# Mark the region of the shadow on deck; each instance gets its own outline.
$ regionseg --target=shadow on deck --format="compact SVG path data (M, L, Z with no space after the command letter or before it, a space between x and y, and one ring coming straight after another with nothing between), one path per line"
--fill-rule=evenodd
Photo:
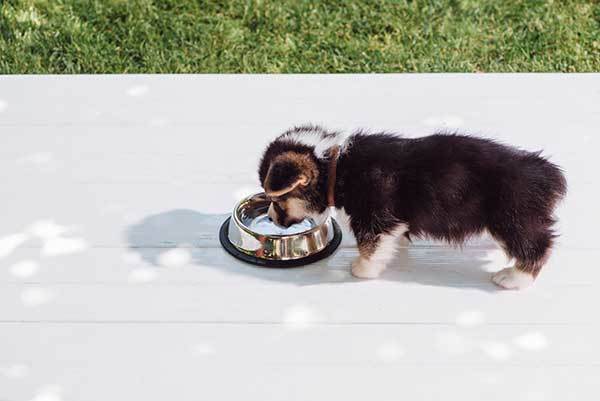
M155 266L165 266L164 254L173 249L182 249L189 261L198 267L219 269L227 273L248 275L256 279L302 285L357 283L364 281L350 276L350 262L357 254L356 248L342 245L335 254L327 259L307 266L283 269L258 267L238 261L221 249L217 241L219 227L228 216L223 214L204 214L190 209L176 209L148 216L139 222L129 227L125 234L129 247L147 262ZM413 245L408 248L401 248L393 262L378 280L433 286L474 289L493 293L499 289L490 281L490 269L497 270L504 266L500 264L503 259L498 249L489 246L460 249L447 246Z

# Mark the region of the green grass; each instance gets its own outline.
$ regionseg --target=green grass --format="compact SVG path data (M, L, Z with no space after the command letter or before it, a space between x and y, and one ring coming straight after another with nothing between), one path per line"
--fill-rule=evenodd
M319 1L285 0L275 1L151 0L0 0L0 73L67 73L266 72L349 72L596 71L600 70L600 3L596 0L581 1L559 0L523 0L357 1L343 0Z

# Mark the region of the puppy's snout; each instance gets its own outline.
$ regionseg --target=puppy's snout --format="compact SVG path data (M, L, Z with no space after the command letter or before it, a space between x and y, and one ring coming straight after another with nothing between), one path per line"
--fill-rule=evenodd
M278 205L274 201L270 205L267 213L270 219L276 224L286 228L292 225L300 222L300 220L294 219L287 215L283 209Z
M280 224L279 219L279 217L274 205L276 205L272 202L269 207L268 209L268 213L267 213L270 219L276 224Z
M290 227L290 226L301 222L301 220L293 219L285 219L285 221L281 225L286 228Z

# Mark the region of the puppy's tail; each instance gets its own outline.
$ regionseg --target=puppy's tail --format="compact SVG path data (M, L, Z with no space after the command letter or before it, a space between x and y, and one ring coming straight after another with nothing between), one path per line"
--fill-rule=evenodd
M567 182L562 168L555 164L549 161L546 157L542 156L541 152L531 153L527 156L530 162L525 164L536 179L535 180L539 190L546 195L547 204L552 210L567 195Z

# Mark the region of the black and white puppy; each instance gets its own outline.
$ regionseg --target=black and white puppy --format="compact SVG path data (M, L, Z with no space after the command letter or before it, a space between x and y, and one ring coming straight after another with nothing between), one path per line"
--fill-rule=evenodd
M386 268L400 239L412 237L428 237L459 245L470 237L488 231L516 264L493 274L493 281L504 288L515 289L526 287L532 283L549 256L555 235L552 229L554 208L566 192L566 181L560 169L538 154L506 146L487 139L453 134L439 134L413 139L385 133L366 134L358 132L348 136L316 126L301 126L289 130L269 144L260 162L259 177L263 188L272 201L268 214L278 224L288 226L309 216L322 222L334 206L337 213L348 217L349 226L357 240L360 256L352 263L352 275L363 278L375 278Z

